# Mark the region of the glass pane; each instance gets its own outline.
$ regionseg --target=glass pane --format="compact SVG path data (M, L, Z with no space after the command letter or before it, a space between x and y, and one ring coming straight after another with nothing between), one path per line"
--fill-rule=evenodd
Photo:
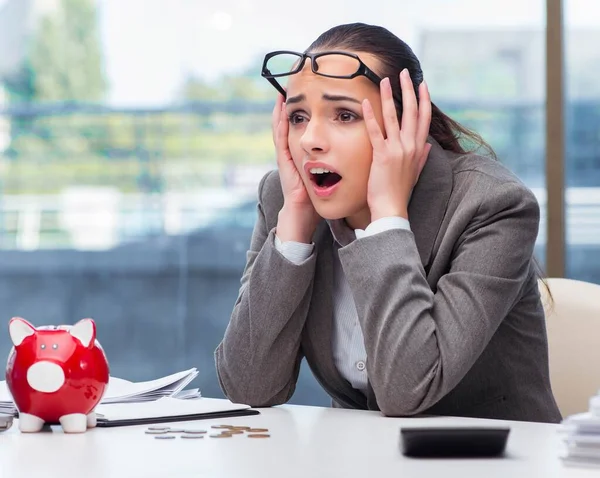
M71 324L84 317L94 318L114 376L138 382L197 366L201 375L192 383L206 396L222 396L216 377L213 353L225 330L237 295L256 214L257 185L265 173L275 167L270 116L277 91L259 75L265 52L276 50L303 51L318 35L336 23L361 20L385 26L408 43L420 58L434 100L445 112L484 135L503 162L532 187L544 206L544 2L448 0L372 0L367 10L363 0L305 0L291 17L280 1L94 0L31 2L0 0L0 295L4 318L20 315L36 325ZM330 401L304 364L292 403L329 405ZM593 112L580 121L585 139L592 136ZM7 356L10 346L8 334L0 334L0 356ZM584 149L589 156L594 146L588 140ZM64 26L61 18L73 19Z
M285 53L280 53L270 58L267 62L267 68L271 74L276 75L288 73L293 70L296 69L301 58L298 55Z
M566 111L565 125L566 131L566 152L565 156L567 267L567 276L576 279L600 283L600 51L598 47L600 43L600 4L592 0L567 0L565 4L565 49Z
M316 62L318 68L317 72L323 75L338 76L350 76L354 74L358 71L360 64L358 60L349 56L336 54L332 54L328 55L319 56Z

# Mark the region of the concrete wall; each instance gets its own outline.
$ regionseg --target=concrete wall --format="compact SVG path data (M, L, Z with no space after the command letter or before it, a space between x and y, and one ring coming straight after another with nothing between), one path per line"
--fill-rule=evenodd
M92 317L97 323L99 340L108 355L112 375L134 381L149 380L192 367L198 367L200 374L190 386L200 387L204 396L223 397L215 373L213 353L223 335L237 294L246 252L234 246L237 241L247 244L247 236L236 238L235 231L228 235L229 240L218 240L211 235L152 241L130 245L103 252L64 251L0 252L0 357L7 357L11 346L7 325L11 316L20 315L35 325L56 324L71 324L84 317ZM329 400L304 364L296 393L291 402L301 404L329 405Z
M71 324L84 317L94 317L98 327L98 337L109 358L112 375L135 381L149 380L196 366L201 373L190 386L199 387L205 396L222 397L215 373L213 353L223 335L237 294L249 237L248 229L236 229L205 231L188 237L160 239L122 246L106 252L64 251L0 252L0 356L7 357L11 345L7 328L8 319L18 314L36 325L55 324ZM571 248L569 254L570 276L600 283L600 250L596 248ZM329 399L315 381L308 367L304 363L296 392L290 403L329 406ZM543 248L537 252L543 257Z

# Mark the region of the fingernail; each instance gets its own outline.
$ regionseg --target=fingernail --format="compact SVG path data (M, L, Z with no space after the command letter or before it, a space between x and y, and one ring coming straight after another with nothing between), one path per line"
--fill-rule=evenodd
M390 86L390 81L388 77L386 77L382 79L381 83L383 87L387 87Z

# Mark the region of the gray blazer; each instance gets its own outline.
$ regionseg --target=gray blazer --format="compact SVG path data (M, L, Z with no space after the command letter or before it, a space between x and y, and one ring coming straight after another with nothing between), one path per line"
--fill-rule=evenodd
M238 296L224 338L215 351L216 370L223 391L230 400L257 407L282 404L289 400L295 389L301 361L304 356L317 380L332 398L334 407L379 410L386 416L445 415L548 422L558 422L562 419L550 387L545 322L532 256L539 225L539 206L534 195L499 162L471 154L459 155L445 151L431 138L433 147L410 200L409 217L412 231L395 229L350 242L339 249L339 257L355 301L367 353L368 391L366 395L353 388L337 371L332 354L332 270L333 238L328 221L322 220L314 235L315 252L298 266L285 259L274 246L275 229L283 198L278 171L269 172L260 182L258 213Z

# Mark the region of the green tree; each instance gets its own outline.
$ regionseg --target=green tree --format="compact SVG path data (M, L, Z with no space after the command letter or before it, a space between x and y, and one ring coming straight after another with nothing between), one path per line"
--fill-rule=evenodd
M62 0L57 11L42 18L32 44L30 59L35 78L34 80L35 102L61 101L96 102L103 100L106 90L106 82L104 75L96 8L94 0Z
M74 102L97 103L104 98L106 88L95 4L94 0L61 0L54 9L39 19L29 43L27 53L19 70L6 84L11 104L23 107L45 105L60 102ZM12 140L8 154L22 161L57 158L80 156L82 160L96 151L101 134L97 125L85 123L85 119L59 115L38 116L26 114L15 119L12 125Z

